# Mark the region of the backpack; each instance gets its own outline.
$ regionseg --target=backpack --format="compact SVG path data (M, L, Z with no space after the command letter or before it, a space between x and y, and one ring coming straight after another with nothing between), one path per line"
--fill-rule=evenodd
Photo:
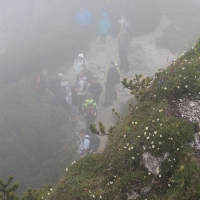
M86 101L87 106L86 104L84 111L87 117L88 116L95 116L96 114L96 107L94 105L94 101L90 102L92 103L87 103Z
M100 142L100 141L99 137L95 134L90 134L90 136L89 137L85 137L84 140L86 139L90 140L90 149L89 147L88 152L92 153L96 152L99 146Z
M40 90L41 78L38 74L37 77L36 75L33 79L32 88L33 89L36 91Z

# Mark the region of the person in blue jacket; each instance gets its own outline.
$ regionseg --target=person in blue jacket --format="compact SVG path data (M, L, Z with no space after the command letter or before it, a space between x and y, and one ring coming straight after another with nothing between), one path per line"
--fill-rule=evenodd
M81 26L83 27L89 25L91 21L91 17L90 13L86 10L85 10L84 6L81 6L79 11L77 12L76 17L76 23L77 23Z
M104 44L105 44L106 40L106 36L108 32L108 31L110 28L110 20L108 18L106 13L103 13L99 23L99 27L101 35L101 43Z

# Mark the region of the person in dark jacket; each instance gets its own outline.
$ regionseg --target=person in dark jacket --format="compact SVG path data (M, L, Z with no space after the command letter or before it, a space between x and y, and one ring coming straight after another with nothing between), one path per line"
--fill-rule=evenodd
M123 69L125 73L129 71L130 70L129 66L129 62L127 56L128 58L128 52L130 45L130 35L127 33L126 28L123 27L122 32L119 37L118 42L119 51L120 65L120 70L123 71Z
M60 93L59 95L60 89L60 85L62 81L62 77L63 75L62 73L58 73L58 75L51 80L50 85L50 91L53 93L54 97L54 102L56 106L60 104L60 95L59 97Z
M97 104L98 105L99 100L99 96L101 95L103 87L102 86L99 82L98 79L98 77L94 77L93 82L90 86L89 89L89 94L90 92L93 96L93 97Z
M103 105L103 106L108 107L106 106L112 105L113 101L114 101L114 97L115 89L116 84L120 83L120 74L118 70L115 66L115 64L112 60L110 63L110 67L108 71L106 81L105 98Z
M77 90L79 87L78 83L77 85L76 83L72 88L71 90L72 98L71 111L72 117L75 121L76 119L76 118L79 113L78 104L79 106L79 101L78 97Z

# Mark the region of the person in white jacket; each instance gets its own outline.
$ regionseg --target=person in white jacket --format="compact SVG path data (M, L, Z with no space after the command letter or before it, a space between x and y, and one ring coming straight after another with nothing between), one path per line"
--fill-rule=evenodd
M83 70L83 66L81 65L85 64L87 68L87 63L86 59L85 59L83 54L81 53L77 56L79 57L75 60L74 64L74 68L76 76L76 82L79 82L79 75L82 71Z

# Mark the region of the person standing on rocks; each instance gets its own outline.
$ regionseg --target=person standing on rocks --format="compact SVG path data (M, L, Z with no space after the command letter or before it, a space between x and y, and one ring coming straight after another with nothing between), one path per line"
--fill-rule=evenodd
M76 17L76 23L77 23L82 27L88 26L89 25L91 21L91 17L90 13L86 10L85 10L84 6L81 6L79 11L77 12Z
M115 90L116 84L120 83L120 74L118 70L115 66L115 64L112 60L110 63L110 67L107 74L106 83L105 95L105 99L103 105L103 106L108 107L106 106L112 105L113 102L115 97Z
M86 132L89 133L89 125L94 123L95 120L97 116L97 105L94 99L93 98L92 94L88 93L84 102L83 103L82 109L84 113L84 116L86 124Z
M84 101L89 87L89 82L88 84L87 78L82 71L79 75L80 79L80 82L79 80L77 91L76 89L78 96L78 104L79 114L83 114L82 106Z
M102 16L101 20L100 18L99 26L101 37L101 44L105 44L106 40L106 36L108 32L108 31L110 28L110 20L108 18L106 13L103 13Z
M89 94L90 92L93 96L93 97L97 104L98 105L99 100L99 96L101 95L103 88L101 84L99 83L98 78L99 77L94 77L93 80L93 84L92 82L89 88Z
M90 138L88 134L87 136L87 133L85 129L81 129L79 132L79 134L81 141L79 146L78 153L80 157L87 155L88 152L89 154L90 144Z
M122 29L122 33L119 35L118 44L119 50L120 66L120 70L125 72L126 74L129 70L130 72L129 62L127 56L128 58L128 52L130 45L130 35L127 33L126 28L123 27Z
M83 70L83 64L87 70L87 63L86 59L85 59L83 54L81 53L77 56L79 57L75 60L74 64L74 68L76 76L76 82L79 82L79 75Z

